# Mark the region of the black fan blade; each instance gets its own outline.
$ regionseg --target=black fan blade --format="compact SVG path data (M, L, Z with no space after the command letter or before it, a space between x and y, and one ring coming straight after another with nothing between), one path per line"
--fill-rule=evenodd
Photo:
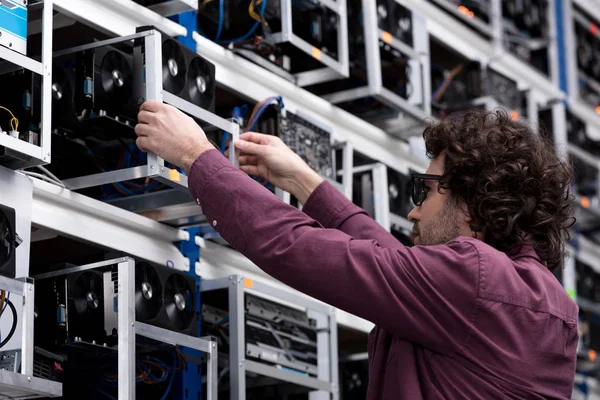
M100 76L102 88L105 95L111 95L111 102L116 102L122 104L127 103L132 95L132 80L133 72L131 66L123 54L113 50L111 50L104 55L100 68Z
M195 57L189 65L188 67L187 86L188 95L191 102L203 108L208 108L212 97L213 87L214 87L211 75L205 61L199 57Z
M92 272L85 272L78 277L75 283L74 296L73 300L75 307L76 313L80 315L101 310L100 303L102 288L102 282L99 276Z
M187 72L183 52L178 42L173 39L168 39L163 42L162 47L163 86L165 90L178 96L185 86L186 76Z
M173 274L168 279L165 286L165 308L169 319L175 328L179 330L184 330L188 328L192 321L195 307L193 290L185 279L179 274Z
M136 318L139 322L155 318L159 313L162 306L162 286L158 275L154 268L149 263L140 263L136 265L135 282L135 292Z

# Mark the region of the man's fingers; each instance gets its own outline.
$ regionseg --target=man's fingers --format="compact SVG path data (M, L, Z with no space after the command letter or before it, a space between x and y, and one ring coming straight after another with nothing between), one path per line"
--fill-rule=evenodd
M147 100L141 105L140 110L140 111L144 110L152 113L160 111L163 105L164 104L155 100Z
M240 170L250 175L256 176L260 176L258 169L258 167L254 165L241 165L240 168Z
M136 140L136 144L139 149L144 152L148 152L149 148L148 149L149 142L149 138L147 137L138 137Z
M136 124L134 130L137 136L149 136L150 131L151 129L149 125L147 124L142 124Z
M149 124L150 123L154 120L154 113L152 113L146 110L141 110L138 114L138 122L141 123Z
M246 155L242 155L239 157L239 161L240 165L257 165L258 163L258 157L254 156Z
M240 134L239 139L246 141L260 144L261 143L268 143L273 137L272 135L268 135L255 132L245 132Z
M265 145L258 144L240 139L234 142L235 147L242 151L244 154L258 156L258 157L265 156L269 149L269 147Z

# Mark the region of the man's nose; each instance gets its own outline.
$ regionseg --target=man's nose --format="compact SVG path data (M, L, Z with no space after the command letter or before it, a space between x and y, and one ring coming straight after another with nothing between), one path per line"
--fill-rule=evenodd
M414 206L407 216L407 219L412 222L417 222L419 219L418 212L418 208L420 207Z

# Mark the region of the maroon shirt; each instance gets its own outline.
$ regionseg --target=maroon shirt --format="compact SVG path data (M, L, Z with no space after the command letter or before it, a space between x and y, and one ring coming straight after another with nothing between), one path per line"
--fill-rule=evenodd
M211 224L231 244L267 273L294 288L329 304L373 322L376 326L369 336L369 382L368 399L539 399L543 398L570 399L574 381L577 341L577 306L531 248L527 247L518 255L512 258L474 238L460 237L443 245L405 247L326 181L316 189L301 211L284 203L262 186L233 166L215 149L200 155L190 170L189 187Z

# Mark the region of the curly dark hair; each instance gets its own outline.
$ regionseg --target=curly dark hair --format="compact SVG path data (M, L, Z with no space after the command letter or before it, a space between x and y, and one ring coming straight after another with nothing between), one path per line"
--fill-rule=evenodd
M572 197L569 192L573 177L573 169L570 163L561 159L555 152L551 141L544 135L535 133L527 124L513 121L505 110L485 111L475 109L458 114L453 114L439 122L430 124L424 131L427 155L432 159L444 154L444 173L440 181L439 188L449 189L453 201L465 203L474 222L470 229L483 234L483 241L497 249L508 254L518 252L524 244L530 244L545 264L551 270L563 267L565 241L569 239L569 229L574 223Z

